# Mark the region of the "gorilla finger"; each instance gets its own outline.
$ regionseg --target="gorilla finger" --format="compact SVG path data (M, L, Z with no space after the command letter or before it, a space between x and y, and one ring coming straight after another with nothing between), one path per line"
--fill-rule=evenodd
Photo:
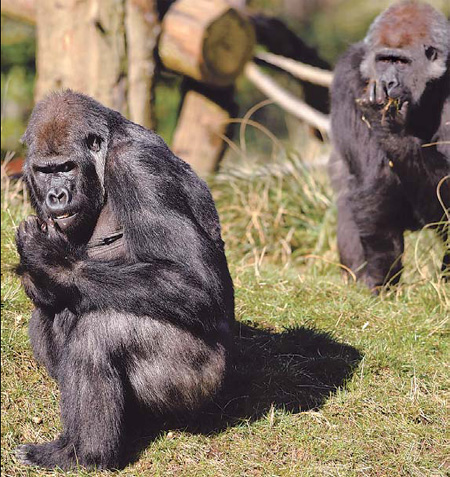
M376 81L372 80L369 83L369 88L368 86L369 94L369 101L370 103L374 103L376 100Z
M42 232L46 232L47 230L47 223L45 221L38 217L37 220L37 224L39 228Z
M409 109L409 102L407 101L405 101L401 106L399 110L399 114L404 117L406 117L407 114Z
M16 231L16 238L19 239L25 236L27 232L27 224L26 220L23 220L19 225Z
M51 218L49 218L47 224L47 230L49 234L52 234L56 229L57 231L58 227L55 221Z
M34 215L30 215L26 220L27 226L27 230L31 232L32 229L41 229L41 219Z
M49 237L53 238L58 237L64 237L64 236L59 227L53 220L50 224L49 222L48 230L47 230Z
M378 81L376 81L375 91L376 103L379 104L384 104L386 101L387 96L386 95L385 89L382 84Z

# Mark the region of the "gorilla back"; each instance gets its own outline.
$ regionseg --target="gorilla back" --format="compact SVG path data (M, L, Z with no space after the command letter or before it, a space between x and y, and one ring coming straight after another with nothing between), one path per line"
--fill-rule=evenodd
M23 173L36 213L20 224L16 238L20 261L17 270L27 293L35 305L29 328L30 339L35 357L57 381L61 394L62 433L55 441L43 444L26 444L18 447L16 455L24 463L49 468L55 467L68 468L78 465L102 468L116 468L126 462L124 448L136 411L141 410L156 426L160 418L175 413L188 414L214 395L220 387L226 371L234 314L233 286L227 266L217 213L209 190L188 165L173 155L161 138L84 95L67 91L51 95L36 105L23 139L29 148Z
M450 57L450 27L445 17L429 5L407 0L391 7L374 20L364 41L352 46L338 62L331 91L332 152L330 167L332 182L337 195L338 221L338 245L341 262L376 292L382 286L399 280L402 268L403 234L405 230L416 230L430 223L440 231L445 244L448 237L448 209L450 205ZM443 263L444 272L450 265L450 253L447 246Z

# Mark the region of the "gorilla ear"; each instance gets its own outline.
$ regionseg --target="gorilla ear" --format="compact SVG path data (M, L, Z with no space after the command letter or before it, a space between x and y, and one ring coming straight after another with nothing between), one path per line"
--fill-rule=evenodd
M435 61L438 57L438 52L436 48L429 46L425 48L425 52L427 59L431 61Z
M24 134L23 134L19 140L20 144L28 146L29 144L30 135L29 134L29 130L27 129Z
M95 153L99 152L101 148L102 138L94 134L89 134L86 139L86 143L88 147L91 151Z

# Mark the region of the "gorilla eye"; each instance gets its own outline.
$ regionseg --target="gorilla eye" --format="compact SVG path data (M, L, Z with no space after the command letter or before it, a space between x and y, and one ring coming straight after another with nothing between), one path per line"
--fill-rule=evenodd
M425 53L428 60L433 61L437 59L438 55L438 54L437 50L433 47L426 47L425 49Z
M86 139L86 143L89 149L94 152L99 152L101 147L102 140L103 139L98 136L94 134L89 134L87 138Z
M67 162L57 167L57 172L68 172L74 169L75 168L75 164L72 162Z

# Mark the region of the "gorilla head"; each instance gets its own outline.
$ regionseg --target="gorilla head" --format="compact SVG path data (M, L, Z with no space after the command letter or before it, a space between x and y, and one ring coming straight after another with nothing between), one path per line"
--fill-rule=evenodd
M359 67L363 78L370 81L371 97L379 103L383 102L388 98L416 103L420 100L428 83L441 77L447 70L447 62L450 46L450 33L447 20L443 15L428 4L406 1L391 7L378 16L371 26L364 41L368 53Z
M88 104L83 96L67 93L64 96L60 94L51 95L36 106L31 117L27 130L22 139L28 146L28 159L24 167L24 177L30 189L34 208L42 221L57 223L60 229L66 233L70 240L79 243L87 240L92 233L105 199L104 178L106 155L108 147L110 126L104 113L92 103ZM89 114L85 113L89 107Z

